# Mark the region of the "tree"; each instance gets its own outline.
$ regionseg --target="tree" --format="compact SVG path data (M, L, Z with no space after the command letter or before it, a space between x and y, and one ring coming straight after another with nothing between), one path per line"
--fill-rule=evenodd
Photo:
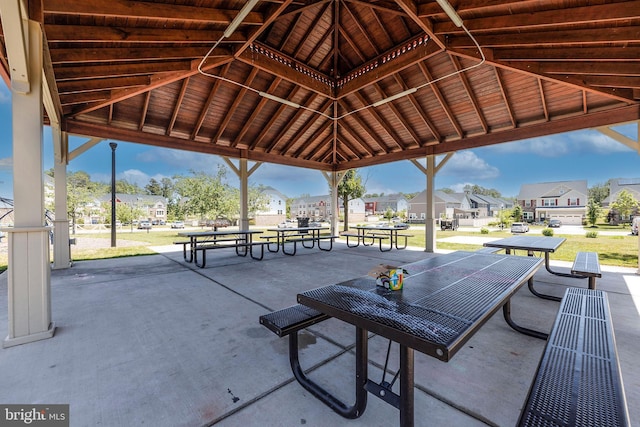
M464 186L463 190L472 194L484 195L489 196L496 198L500 198L501 194L498 190L494 189L488 189L478 185L470 185L468 184Z
M587 205L587 219L589 223L590 223L592 227L595 227L598 218L600 214L600 206L598 202L592 198L590 198Z
M72 233L75 234L76 230L77 217L82 214L87 204L88 204L98 195L98 191L96 188L96 184L91 182L89 174L83 171L78 171L76 172L72 172L67 175L67 213L72 222Z
M389 221L393 218L394 214L393 210L389 207L388 207L383 216L383 217Z
M344 231L347 231L349 227L348 222L348 201L359 198L363 196L366 190L361 177L357 170L351 169L346 172L337 189L338 197L342 198L344 213Z
M157 196L163 195L163 189L161 185L158 181L153 178L151 178L148 183L145 187L146 193L150 195L159 195Z
M191 171L192 176L180 176L176 178L176 188L178 192L184 200L184 206L186 213L196 215L202 220L209 218L214 219L221 216L231 216L234 211L234 199L231 188L223 181L226 176L226 170L224 166L220 165L215 176L202 172Z
M164 198L171 199L173 198L174 194L174 187L175 187L174 183L171 179L167 177L163 177L161 180L161 184L162 190L161 194Z
M512 212L512 216L515 222L517 222L521 221L522 215L522 207L518 204L517 204L513 207Z
M590 200L594 200L594 202L601 206L604 199L610 195L610 181L605 182L607 183L601 184L597 184L592 187L588 189L588 196Z
M129 194L140 194L144 192L137 184L129 183L126 179L116 180L116 193Z
M637 200L633 196L628 190L623 190L618 193L616 200L610 205L612 210L617 211L621 220L626 218L630 216L633 211L638 208L639 204Z

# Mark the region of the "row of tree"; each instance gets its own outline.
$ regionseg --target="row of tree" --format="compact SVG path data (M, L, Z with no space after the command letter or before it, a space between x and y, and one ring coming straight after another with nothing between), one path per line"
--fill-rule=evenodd
M239 217L240 201L239 189L229 184L227 177L228 169L221 164L215 175L200 171L190 171L190 175L178 175L171 178L164 178L159 182L152 178L144 188L124 180L116 180L115 191L120 194L161 196L167 200L167 216L168 220L185 219L191 216L201 219L215 219L220 217L235 218ZM95 201L111 193L111 184L92 181L90 175L84 171L68 172L67 179L67 199L68 215L74 223L77 217L86 213L87 207L95 205ZM269 202L268 196L264 192L264 186L249 185L248 202L250 214L266 209ZM139 217L142 213L139 206L123 206L124 209L117 209L116 218L123 222L128 222ZM105 213L105 219L110 219L111 203L106 203L101 207ZM53 178L53 169L45 172ZM47 206L52 211L54 206Z

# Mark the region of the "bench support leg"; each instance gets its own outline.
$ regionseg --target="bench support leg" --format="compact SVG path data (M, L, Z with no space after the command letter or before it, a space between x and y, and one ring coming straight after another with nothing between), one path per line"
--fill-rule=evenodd
M250 255L253 259L258 260L262 260L264 255L264 244L258 244L260 245L250 245L249 247ZM253 250L254 246L259 246L260 248L260 255L254 255L254 254Z
M356 401L353 406L348 406L328 392L316 383L307 377L300 366L298 354L298 340L297 331L289 335L289 355L291 367L296 380L309 392L341 416L350 419L354 419L359 417L364 413L367 403L367 393L365 386L368 376L368 340L367 331L360 328L356 328L356 397Z
M350 245L349 242L349 237L351 236L346 235L347 243L346 241L347 247L351 248L358 247L360 244L360 238L358 235L357 239L357 243L354 245ZM353 237L352 235L351 237Z
M519 326L512 320L511 315L511 309L510 298L503 306L503 313L505 320L510 327L519 332L539 339L547 340L548 334Z
M334 239L332 238L331 238L327 240L329 240L329 247L327 248L323 248L321 245L321 241L319 238L318 243L318 248L323 251L330 251L332 250L333 242Z
M297 250L297 242L292 242L293 244L293 251L289 252L286 252L285 247L285 242L283 238L282 243L282 252L286 255L293 256L296 254Z
M404 236L397 236L396 234L395 242L395 246L397 250L401 250L406 248L408 243L408 237ZM400 237L404 237L404 246L400 247L398 245L398 238Z

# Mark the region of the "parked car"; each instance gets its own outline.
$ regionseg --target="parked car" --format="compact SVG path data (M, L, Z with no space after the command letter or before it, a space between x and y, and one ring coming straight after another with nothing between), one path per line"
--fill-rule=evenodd
M285 221L280 223L279 223L277 227L280 228L296 228L297 226L297 222L298 221L289 219Z
M137 228L140 229L151 229L152 227L152 226L151 222L147 221L141 221L140 223L139 221Z
M562 226L562 222L561 221L556 219L549 220L548 227L553 228L558 228Z
M513 222L511 226L511 233L525 233L529 231L529 227L527 223L521 222Z
M176 221L172 223L171 226L172 229L184 229L185 225L183 221Z
M637 216L633 218L632 222L631 231L632 235L638 235L638 230L640 227L640 216Z

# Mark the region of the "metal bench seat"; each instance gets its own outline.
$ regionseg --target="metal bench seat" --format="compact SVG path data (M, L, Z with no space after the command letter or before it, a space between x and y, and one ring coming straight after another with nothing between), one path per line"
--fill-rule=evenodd
M553 327L517 426L629 426L629 417L619 365L612 322L606 293L602 291L569 287L565 292Z
M576 275L588 277L588 285L589 289L596 289L596 278L602 277L598 256L597 252L577 252L571 271L571 273Z
M263 315L259 319L260 323L279 336L283 337L307 327L325 320L329 318L329 316L309 307L298 304L293 306Z

